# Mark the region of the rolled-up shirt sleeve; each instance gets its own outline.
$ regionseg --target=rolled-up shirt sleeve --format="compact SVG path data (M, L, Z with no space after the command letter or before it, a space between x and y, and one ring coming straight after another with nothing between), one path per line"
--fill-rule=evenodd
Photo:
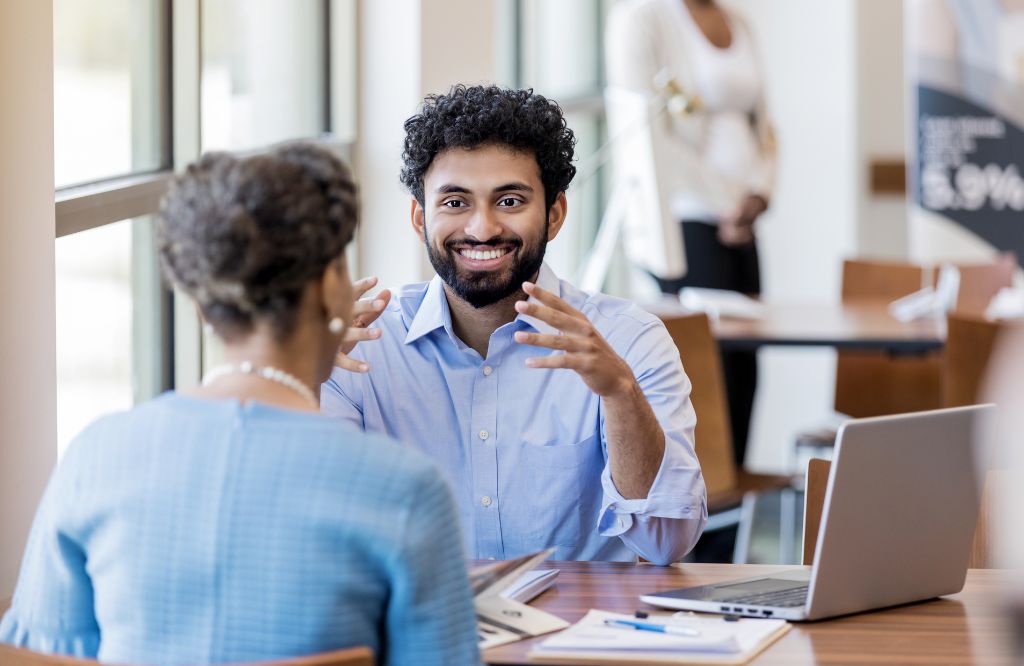
M693 548L707 521L706 489L695 450L694 431L697 419L690 398L691 384L683 368L678 351L663 324L659 320L647 324L620 353L630 366L664 433L665 449L658 473L646 498L627 500L618 492L610 473L610 466L606 464L601 477L604 495L598 526L601 536L620 538L631 551L656 564L667 564L679 560ZM602 441L607 455L607 442L603 412L601 419ZM610 341L618 351L619 346Z

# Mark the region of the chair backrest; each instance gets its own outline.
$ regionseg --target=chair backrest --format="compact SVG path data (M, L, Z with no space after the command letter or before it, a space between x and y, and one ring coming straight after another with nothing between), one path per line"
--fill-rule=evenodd
M732 448L732 437L718 345L712 333L707 314L693 314L680 317L667 318L664 322L669 333L677 347L685 370L692 384L691 401L697 415L695 439L696 452L709 496L719 492L735 489L737 482L737 473Z
M812 459L808 464L805 488L803 550L803 564L811 565L814 559L831 462L826 460ZM993 513L999 494L999 484L1009 482L1009 473L1004 471L989 471L984 482L982 498L969 560L968 568L988 568L992 566L991 524L994 519Z
M808 461L805 485L805 502L803 536L803 564L812 565L821 520L827 481L831 464L828 460L812 458Z
M894 357L882 352L862 351L840 351L837 355L837 362L834 406L838 412L858 418L939 408L941 402L941 363L937 354L920 357ZM842 299L845 304L860 301L889 302L919 290L931 281L931 271L917 264L901 262L858 260L847 260L843 262L842 283Z
M238 664L234 666L375 666L373 652L367 647L358 647L312 655L278 660L257 662L244 665ZM32 651L0 644L0 663L4 666L98 666L98 662L56 655L46 655Z
M974 568L992 568L996 566L994 555L996 551L993 541L993 527L996 523L995 508L1001 499L1007 496L1006 491L1014 480L1012 471L1007 470L989 470L986 475L983 489L981 506L971 551L969 567Z
M859 300L882 300L891 301L922 289L930 280L930 272L920 265L904 262L861 260L843 261L842 273L841 296L844 303Z
M1012 253L1001 253L993 262L978 264L967 264L957 265L960 275L960 284L954 311L961 314L980 316L984 314L991 300L1001 288L1012 286L1014 274L1018 268L1017 257Z
M947 408L981 403L980 392L984 378L1001 326L998 322L988 320L978 317L959 314L950 314L947 321L947 335L943 358L943 403Z

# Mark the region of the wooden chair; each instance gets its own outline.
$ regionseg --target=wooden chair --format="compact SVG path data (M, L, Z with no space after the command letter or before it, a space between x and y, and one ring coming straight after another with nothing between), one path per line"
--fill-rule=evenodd
M941 365L938 355L912 356L894 356L885 352L861 351L840 351L837 356L834 408L837 412L857 418L938 408L941 401ZM889 302L919 290L931 281L931 271L919 265L907 263L855 260L846 260L843 265L841 296L843 303L856 303L860 301Z
M247 664L238 664L234 666L374 666L375 662L372 651L367 647L358 647L314 655L269 661L264 661ZM0 644L0 663L4 666L99 666L98 662L56 655L47 655L20 648L16 648Z
M812 565L819 533L827 484L831 465L829 460L813 459L808 462L804 512L803 564ZM1001 485L1010 481L1009 472L1003 471L991 471L986 474L982 495L982 499L971 549L968 568L988 568L992 567L991 528L994 509Z
M950 357L941 353L907 357L892 356L883 352L841 351L837 356L834 408L836 412L858 418L933 409L945 405L969 404L964 397L977 389L981 371L972 376L969 367L982 368L974 357L990 354L993 334L985 332L986 325L978 319L999 289L1011 285L1017 266L1015 254L1004 253L991 263L958 265L960 286L951 324L965 330L949 333L955 339L959 333L974 339L962 349L966 355L964 372L949 372ZM842 298L845 304L863 301L892 301L934 282L933 271L914 264L894 262L848 260L843 263ZM797 449L809 447L820 451L834 444L834 432L821 429L798 436Z
M828 477L831 465L830 461L821 459L809 459L807 466L805 485L804 515L803 532L802 561L806 565L812 565L819 531Z
M1007 252L999 254L994 261L987 263L957 265L960 275L960 285L954 310L955 313L970 316L983 316L990 302L1000 289L1012 286L1014 274L1018 268L1017 257L1012 253Z
M947 320L947 339L941 358L943 407L952 407L978 404L981 400L981 389L991 356L1002 327L1000 323L965 314L950 314ZM813 459L808 464L806 479L803 560L806 565L812 563L830 464L826 461ZM988 568L991 564L991 537L989 528L995 490L1007 473L1002 471L989 471L986 476L981 508L973 544L970 564L971 568Z
M695 314L669 319L664 322L679 351L686 372L692 383L691 400L697 415L695 446L708 494L708 515L732 512L738 519L723 521L719 528L739 523L733 561L744 562L747 558L750 533L757 495L767 490L780 490L790 485L791 477L753 473L737 468L734 460L728 406L726 401L719 349L706 314ZM708 520L714 530L714 521Z
M947 320L947 335L945 348L943 352L943 406L950 407L979 404L982 383L997 339L1002 327L1000 323L975 316L960 314L951 314Z

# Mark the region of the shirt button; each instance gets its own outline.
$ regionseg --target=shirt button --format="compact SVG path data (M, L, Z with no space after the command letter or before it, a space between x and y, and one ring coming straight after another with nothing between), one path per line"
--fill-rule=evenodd
M493 371L492 367L488 365L483 367L483 373L486 377L491 375Z
M489 436L489 434L487 430L481 430L478 435L481 440L487 440Z
M485 507L489 507L492 503L492 499L488 496L483 496L481 499L481 504Z

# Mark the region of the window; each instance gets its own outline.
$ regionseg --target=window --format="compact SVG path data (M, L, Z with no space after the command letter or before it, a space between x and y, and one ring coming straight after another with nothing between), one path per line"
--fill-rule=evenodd
M202 5L202 81L201 96L203 149L252 149L287 139L315 136L328 129L327 91L325 81L326 4L320 0L203 0Z
M168 388L198 380L200 368L217 358L214 344L205 344L192 305L161 285L154 240L153 215L176 167L180 168L208 149L253 151L284 140L318 137L334 128L344 142L355 137L356 0L54 0L57 334L59 451L90 421L108 411L125 409Z
M55 185L59 187L144 171L152 171L164 166L162 113L166 100L162 74L165 64L161 14L163 3L158 0L54 0L54 65Z
M578 173L568 192L569 215L557 241L549 245L547 260L561 277L572 280L577 277L587 253L593 244L609 194L610 169L604 164L609 156L598 152L607 140L603 98L604 74L603 41L604 19L613 2L606 0L561 0L554 2L539 0L519 0L517 8L518 38L516 42L517 86L534 88L537 92L557 101L565 112L567 123L577 136L576 152Z
M160 391L166 359L159 344L165 302L154 262L155 254L152 245L152 217L127 220L58 238L55 247L56 265L58 451L62 454L70 440L99 414L130 408L137 400L151 397Z

